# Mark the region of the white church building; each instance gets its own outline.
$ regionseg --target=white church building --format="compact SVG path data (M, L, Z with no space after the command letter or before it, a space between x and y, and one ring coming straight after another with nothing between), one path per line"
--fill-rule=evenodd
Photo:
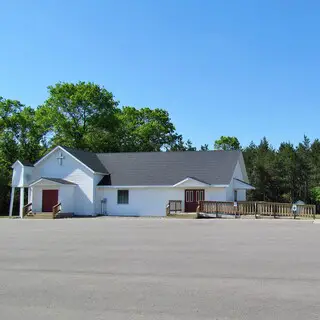
M23 217L25 192L27 192L28 204L33 213L51 212L55 205L60 204L62 212L85 216L104 215L127 216L166 216L166 206L169 200L182 200L182 212L195 212L198 202L202 200L221 201L246 201L246 191L254 188L249 184L243 157L241 151L206 151L160 152L116 153L94 153L61 146L57 146L43 157L33 164L18 160L13 164L12 189L10 208L10 216L13 211L15 188L20 188L20 217Z

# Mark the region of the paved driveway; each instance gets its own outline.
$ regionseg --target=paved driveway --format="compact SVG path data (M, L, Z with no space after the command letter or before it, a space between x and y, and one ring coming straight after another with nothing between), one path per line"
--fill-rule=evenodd
M298 319L320 319L320 226L310 222L230 220L226 221L154 219L99 218L89 219L24 221L1 219L0 224L0 320L23 320L57 319L61 320L126 319L225 319Z

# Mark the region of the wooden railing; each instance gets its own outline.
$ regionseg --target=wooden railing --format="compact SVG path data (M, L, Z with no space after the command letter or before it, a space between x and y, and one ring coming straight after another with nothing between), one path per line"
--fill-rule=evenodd
M169 200L169 201L166 207L166 215L170 215L171 213L175 213L182 212L182 201L180 200Z
M56 204L54 207L53 205L52 212L52 217L54 220L61 211L61 203Z
M200 201L197 210L198 214L204 213L211 214L215 214L218 216L224 214L239 216L244 215L255 215L256 219L259 216L284 217L311 217L315 219L316 209L316 205L297 205L297 211L295 212L292 211L292 204L288 203L260 202L253 202L247 201L234 203L234 202L205 201Z
M29 203L23 207L23 217L32 213L32 203Z
M232 214L236 215L237 213L237 209L234 205L234 202L229 202L209 201L200 201L197 211L205 213L214 213L218 215L221 214Z
M314 205L297 205L297 215L300 216L304 216L308 217L313 216L311 217L315 218L316 210L316 206Z

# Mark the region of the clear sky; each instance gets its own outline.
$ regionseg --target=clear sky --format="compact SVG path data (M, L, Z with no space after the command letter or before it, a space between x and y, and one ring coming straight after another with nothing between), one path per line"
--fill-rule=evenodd
M0 2L0 96L15 99L34 107L42 103L47 97L47 86L60 81L91 81L100 84L113 93L121 105L168 109L178 132L198 146L207 142L212 148L214 140L223 134L237 136L243 146L252 140L257 143L265 135L275 147L282 141L300 142L305 134L312 139L319 137L320 67L320 1L303 0L100 0L83 1L79 0L11 0Z

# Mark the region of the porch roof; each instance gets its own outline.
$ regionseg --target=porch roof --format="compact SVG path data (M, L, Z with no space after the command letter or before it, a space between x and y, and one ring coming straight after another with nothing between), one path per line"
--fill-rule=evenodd
M173 185L173 187L183 186L186 183L192 184L192 183L196 185L194 186L204 185L202 186L207 186L211 185L206 182L196 178L197 177L186 177L186 178L180 181Z
M236 178L232 179L234 180L234 189L250 190L254 190L256 188L254 187L248 183L242 180Z
M76 184L66 180L60 178L42 177L32 182L29 186L31 187L36 185L44 181L52 182L50 183L52 184L57 184L68 185L75 186Z

